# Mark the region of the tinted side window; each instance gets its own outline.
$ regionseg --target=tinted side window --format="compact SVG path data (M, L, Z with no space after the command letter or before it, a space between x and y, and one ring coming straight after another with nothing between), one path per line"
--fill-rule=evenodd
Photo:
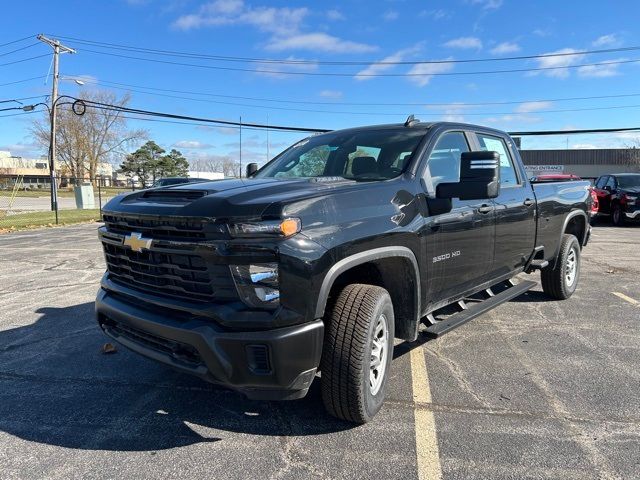
M607 176L602 176L596 181L595 186L597 188L602 189L605 185L606 184Z
M496 151L500 156L500 173L501 185L506 186L519 184L518 183L517 177L514 166L506 145L502 138L481 134L477 134L478 139L482 151Z
M605 186L608 186L615 190L616 186L616 182L615 177L611 176L607 178L609 179L608 180Z
M459 182L460 172L460 161L462 153L470 151L465 136L463 132L450 132L442 135L437 142L427 161L427 182L435 192L436 186L440 183Z

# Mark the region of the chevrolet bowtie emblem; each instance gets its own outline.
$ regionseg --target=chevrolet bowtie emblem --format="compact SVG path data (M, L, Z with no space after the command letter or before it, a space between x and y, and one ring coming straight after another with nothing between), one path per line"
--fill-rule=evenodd
M138 252L142 252L143 249L150 249L153 240L149 238L144 238L141 233L136 233L134 232L124 237L123 244L130 247L133 251Z

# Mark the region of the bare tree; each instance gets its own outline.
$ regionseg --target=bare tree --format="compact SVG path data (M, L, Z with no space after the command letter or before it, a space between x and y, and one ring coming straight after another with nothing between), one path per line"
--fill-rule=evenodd
M195 171L210 172L222 172L225 177L233 177L237 176L237 162L233 160L230 156L224 156L215 155L211 156L206 156L189 160L190 169Z
M87 172L90 178L95 178L100 163L106 162L115 156L124 156L133 141L139 140L147 136L144 130L128 130L123 112L111 109L88 107L82 116L75 115L68 104L63 101L58 105L57 146L57 159L69 175L76 178L83 178ZM78 97L88 101L125 107L130 100L130 95L126 94L119 98L111 91L85 91ZM31 130L36 140L43 148L47 149L50 141L50 127L48 114L45 118L33 121Z
M640 137L637 137L628 144L626 146L626 150L623 155L623 164L628 167L632 168L634 170L640 170Z

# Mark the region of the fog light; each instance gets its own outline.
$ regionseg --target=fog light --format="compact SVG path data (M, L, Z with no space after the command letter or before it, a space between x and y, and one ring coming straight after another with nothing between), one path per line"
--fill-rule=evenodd
M238 294L244 303L251 307L260 308L276 308L279 304L279 298L280 294L279 289L278 266L275 262L267 264L237 265L230 266Z

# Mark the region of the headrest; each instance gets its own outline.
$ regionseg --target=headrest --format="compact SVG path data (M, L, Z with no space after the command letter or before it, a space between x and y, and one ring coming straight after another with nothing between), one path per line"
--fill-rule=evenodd
M377 163L375 158L370 156L361 156L353 159L352 166L352 173L356 176L370 174L377 174Z

